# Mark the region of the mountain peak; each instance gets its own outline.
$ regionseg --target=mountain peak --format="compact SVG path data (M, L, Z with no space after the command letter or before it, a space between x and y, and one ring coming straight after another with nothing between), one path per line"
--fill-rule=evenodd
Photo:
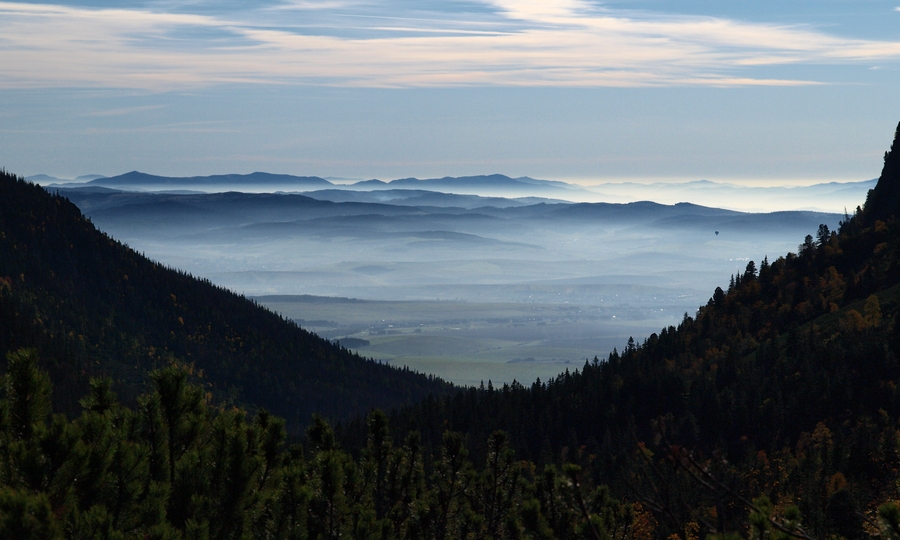
M249 174L224 174L205 176L181 177L172 177L153 175L136 171L132 171L113 177L101 177L87 182L90 184L111 187L130 187L157 188L161 186L178 186L184 188L203 186L217 188L225 186L248 187L264 185L294 187L319 187L323 188L332 187L332 183L318 177L294 176L293 175L256 172Z
M893 143L889 151L885 152L883 169L877 184L868 194L863 215L864 225L871 226L878 220L886 220L892 217L900 216L900 124L898 124Z

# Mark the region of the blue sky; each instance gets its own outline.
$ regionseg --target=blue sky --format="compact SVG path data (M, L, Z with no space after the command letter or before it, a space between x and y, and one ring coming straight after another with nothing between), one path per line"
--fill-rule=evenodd
M623 179L703 179L771 183L869 179L880 173L881 158L900 119L900 0L693 1L685 0L467 0L458 2L437 0L300 0L251 2L191 0L86 2L0 2L0 166L24 175L44 173L65 177L94 173L112 175L135 169L158 174L187 175L263 171L356 178L386 178L499 173L588 182Z

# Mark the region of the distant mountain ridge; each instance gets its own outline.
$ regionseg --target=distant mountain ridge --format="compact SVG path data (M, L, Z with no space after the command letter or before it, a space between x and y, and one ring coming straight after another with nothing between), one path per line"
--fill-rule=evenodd
M855 208L875 185L875 180L855 182L826 182L809 185L759 186L749 183L701 180L686 182L604 182L591 185L496 174L418 179L410 177L386 181L377 179L357 180L259 172L248 174L230 174L184 177L168 177L134 171L113 177L86 175L69 181L42 174L31 176L26 179L53 189L105 188L160 193L206 193L235 191L251 193L278 192L303 192L317 199L338 202L388 202L410 206L426 205L474 208L480 205L504 207L541 202L598 202L623 203L647 200L665 204L687 201L701 205L755 212L794 210L837 212Z
M652 225L667 227L752 227L765 223L781 227L791 223L803 223L806 228L814 228L820 223L836 223L839 216L834 214L804 211L749 213L685 203L669 205L646 201L630 203L526 203L489 206L495 199L447 194L431 194L427 191L410 191L412 196L399 203L392 200L374 202L372 197L343 197L347 202L333 202L324 198L314 198L318 192L307 195L296 194L236 193L182 194L114 192L80 188L66 191L66 196L92 218L105 227L115 227L128 224L141 227L150 226L168 228L208 223L208 228L242 226L261 223L300 222L336 218L362 218L374 223L386 217L402 218L408 223L446 222L449 216L459 216L458 220L477 219L489 216L511 222L517 220L550 220L599 223L604 222ZM456 203L460 206L437 206ZM433 225L423 230L436 230Z
M494 193L500 191L516 193L579 191L580 187L558 181L540 180L527 177L513 178L500 174L422 179L410 177L386 181L375 179L337 184L317 176L300 176L259 172L247 174L229 174L183 177L161 176L135 171L115 176L107 177L96 175L81 176L74 182L67 182L49 175L40 174L27 177L30 181L62 188L97 186L121 189L155 190L190 189L255 189L266 187L275 190L291 190L332 189L346 191L372 191L410 189L433 192L438 191L470 190Z
M425 179L410 178L396 179L384 184L389 187L430 188L468 188L515 189L538 187L564 189L575 189L571 185L564 182L541 180L525 177L512 178L501 174ZM376 184L363 184L367 186Z
M538 180L527 177L512 178L501 174L423 179L409 177L385 182L381 180L365 180L350 184L337 185L323 178L315 176L299 176L258 172L247 174L232 174L186 177L171 177L154 175L136 171L132 171L118 176L97 178L89 181L88 185L123 188L148 187L164 187L255 186L260 185L281 187L285 189L334 188L357 190L361 188L376 190L406 188L425 190L456 189L497 190L532 190L536 188L547 189L576 189L565 182ZM34 177L43 180L53 178L45 175Z
M323 188L333 186L331 182L319 177L309 176L298 176L257 172L246 174L233 174L187 177L170 177L153 175L136 171L132 171L118 176L99 178L87 182L87 184L108 187L120 187L124 188L136 186L182 186L186 185L207 186L219 186L256 184L273 185L282 185L286 187L316 187Z
M450 193L446 193L424 189L386 189L366 191L341 189L330 189L305 192L304 195L315 199L336 202L367 202L409 206L459 207L459 208L474 209L488 206L498 208L525 206L542 202L548 203L568 203L568 201L537 197L521 197L517 198L495 197L484 197L476 195L465 195Z

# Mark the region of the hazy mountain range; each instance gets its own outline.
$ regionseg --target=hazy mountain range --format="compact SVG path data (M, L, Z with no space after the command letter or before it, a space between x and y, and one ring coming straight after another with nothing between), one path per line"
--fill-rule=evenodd
M244 192L301 192L316 198L338 202L392 202L400 204L474 207L478 205L502 206L525 205L537 202L632 202L646 200L667 204L687 201L703 205L758 212L799 209L842 213L846 210L851 213L875 184L875 180L855 182L831 182L807 185L761 186L753 182L727 183L702 180L687 182L607 182L590 185L535 179L527 177L512 178L501 174L427 179L407 178L385 181L373 179L356 181L264 173L215 175L199 177L164 177L133 171L117 176L86 175L70 181L43 175L32 176L27 178L46 187L111 188L130 191L205 192L239 191ZM462 198L475 195L491 200L469 200ZM441 198L433 193L441 193L448 197ZM458 197L451 201L450 194Z
M707 301L711 291L743 271L748 261L796 250L799 241L823 224L836 229L845 208L851 211L864 200L872 182L828 183L799 187L757 187L701 181L681 183L609 183L594 187L499 175L436 179L356 180L254 173L184 178L170 178L134 172L114 177L84 177L76 182L58 182L46 177L32 179L72 200L99 228L150 257L253 297L322 336L358 344L360 354L426 371L463 384L547 378L574 362L621 347L628 339L674 323ZM367 300L351 304L309 298L353 298ZM766 208L764 212L737 211L745 206ZM796 209L830 207L833 213Z
M372 344L359 352L429 371L458 382L522 380L555 374L565 365L622 345L630 335L641 335L677 321L708 299L709 291L727 284L730 275L742 272L746 261L797 249L798 239L815 233L820 223L836 229L842 214L801 211L750 213L685 203L575 203L545 198L497 198L414 189L355 191L334 187L303 193L188 193L127 191L90 183L52 188L72 201L101 229L150 257L248 295L305 295L367 299L352 308L300 299L271 306L328 338L368 340ZM464 302L464 307L427 304L447 301Z
M320 189L337 185L323 178L312 176L298 176L257 172L249 174L232 174L195 177L166 177L132 171L121 175L110 177L95 175L80 177L74 183L82 186L98 186L132 190L187 189L201 189L205 191L222 187L247 188L252 191L269 190L273 187L291 190ZM578 188L562 182L539 180L526 177L514 178L496 174L486 176L452 177L433 179L404 178L386 182L375 179L359 181L341 186L345 189L364 190L401 189L426 189L431 191L468 189L473 190L536 191L569 190ZM58 179L44 175L38 175L27 179L40 182L51 182Z

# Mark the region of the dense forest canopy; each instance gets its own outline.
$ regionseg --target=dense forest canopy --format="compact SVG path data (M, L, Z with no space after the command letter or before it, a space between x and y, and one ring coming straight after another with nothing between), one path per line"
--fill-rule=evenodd
M886 221L897 217L900 212L900 176L900 125L898 125L893 144L884 157L884 164L879 181L869 193L865 205L865 210L860 221L860 225L873 226L877 220Z
M93 266L56 266L45 262L72 255L76 239L43 243L59 234L42 224L66 203L7 176L23 196L5 206L18 208L15 223L4 215L2 246L12 255L0 272L7 368L0 410L0 532L21 537L120 538L682 538L900 538L900 345L897 320L900 286L900 126L880 179L863 206L834 232L824 225L802 240L796 253L750 263L691 317L607 356L545 382L450 390L439 382L357 359L334 347L306 377L365 365L343 388L370 388L412 381L402 402L432 392L414 404L331 426L319 416L308 426L303 445L287 445L284 423L251 400L277 386L274 380L253 378L238 356L223 357L220 367L188 338L202 328L171 307L202 305L199 299L227 293L132 255L126 272L105 257L128 250L99 235L74 253L89 253ZM139 299L166 344L165 356L128 367L150 342L122 336L129 323L93 300L107 280L116 298ZM94 373L113 376L92 379L70 417L49 414L53 373L81 380ZM204 318L206 340L215 336L239 351L238 324L222 313ZM143 270L168 275L167 287L147 297L132 289ZM121 404L112 389L142 374L146 392ZM103 338L93 342L74 333L60 313L76 313ZM272 314L251 312L288 332L301 332ZM278 376L287 377L286 357L273 354ZM252 401L254 414L229 406L239 398ZM71 208L73 226L93 230ZM265 337L268 322L250 326Z

